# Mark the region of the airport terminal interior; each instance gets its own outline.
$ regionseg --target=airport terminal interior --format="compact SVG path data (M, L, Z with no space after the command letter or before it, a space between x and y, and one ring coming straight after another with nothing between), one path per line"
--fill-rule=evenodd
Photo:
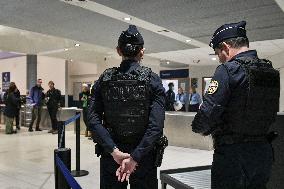
M165 112L164 133L168 137L169 145L165 150L162 165L158 169L159 188L164 188L161 178L162 171L211 165L214 151L211 136L202 136L193 132L191 127L196 111L190 111L189 94L193 88L202 97L206 92L217 67L220 65L218 57L209 45L212 36L217 28L226 23L234 23L245 20L247 33L250 43L250 49L256 50L260 58L269 59L274 67L280 74L280 97L276 125L280 133L277 141L283 145L284 123L284 0L216 0L212 1L200 0L7 0L0 0L0 89L1 96L0 113L0 189L54 189L56 184L54 151L62 140L57 130L51 130L53 122L46 106L48 100L46 97L41 110L40 122L35 121L31 132L31 127L33 107L28 101L33 89L40 81L44 95L48 92L51 80L60 92L58 101L60 106L56 115L59 124L65 124L65 147L71 149L71 170L78 170L78 157L81 170L86 170L90 174L80 177L73 177L83 189L100 189L100 160L95 153L95 144L87 131L83 116L85 105L82 100L86 91L90 89L107 68L118 67L122 61L116 49L121 32L126 30L129 25L136 25L144 39L145 55L140 64L148 67L160 77L165 91L169 90L170 82L174 85L175 100L181 92L187 98L182 106ZM13 81L20 93L21 103L19 109L18 120L5 117L5 94ZM278 168L284 165L280 155L275 154L276 161L269 189L283 189L283 169ZM7 134L7 121L14 125L11 134ZM200 182L211 179L205 176L200 178ZM169 184L166 188L183 188ZM280 150L283 156L282 149L276 145L275 150ZM76 113L80 113L80 117L75 121ZM277 187L273 187L273 183L282 183ZM190 180L185 179L180 182L190 183ZM197 186L193 188L211 188Z

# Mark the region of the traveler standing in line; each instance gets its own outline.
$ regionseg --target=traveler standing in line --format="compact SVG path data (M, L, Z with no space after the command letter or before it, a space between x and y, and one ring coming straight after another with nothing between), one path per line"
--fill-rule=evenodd
M30 93L31 102L33 103L34 107L33 106L32 116L32 120L29 126L29 132L33 132L33 127L32 129L35 120L37 119L36 126L36 131L42 131L39 127L41 119L41 116L43 104L45 96L44 94L44 90L41 85L42 85L42 79L38 79L37 82L37 84L33 87L31 88Z
M169 89L168 90L166 93L165 100L165 110L168 111L175 111L174 107L175 99L174 85L172 82L168 84Z
M188 98L188 112L197 112L199 108L199 106L202 102L200 95L196 92L196 88L194 87L190 87Z
M83 120L86 126L85 137L90 137L88 126L87 113L88 106L90 95L90 90L88 85L84 83L82 86L82 91L79 95L79 98L80 106L83 110Z
M58 132L58 123L57 116L58 108L60 107L61 95L61 91L57 89L54 87L54 83L53 81L49 81L48 86L49 86L49 90L47 91L46 96L45 94L47 108L49 113L52 125L52 129L48 131L48 133L57 134Z
M6 123L6 128L5 130L6 134L10 134L17 133L16 129L14 132L13 127L13 125L14 119L18 112L18 106L20 102L20 98L16 98L18 97L15 95L17 88L14 82L11 82L9 88L6 92L4 97L5 101L5 107L4 112Z

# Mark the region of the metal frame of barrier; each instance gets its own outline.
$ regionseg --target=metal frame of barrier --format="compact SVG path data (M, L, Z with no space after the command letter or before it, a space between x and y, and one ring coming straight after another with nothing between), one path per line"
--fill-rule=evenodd
M186 184L172 176L172 175L176 174L191 173L199 171L209 170L211 169L211 165L208 165L206 166L192 167L175 169L165 170L161 170L160 173L160 177L162 189L166 189L168 184L174 188L179 189L193 189L196 187L190 186L187 184Z

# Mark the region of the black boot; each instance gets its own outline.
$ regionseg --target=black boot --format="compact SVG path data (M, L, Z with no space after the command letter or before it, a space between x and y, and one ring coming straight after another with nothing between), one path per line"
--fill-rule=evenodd
M34 130L37 131L43 131L38 127Z

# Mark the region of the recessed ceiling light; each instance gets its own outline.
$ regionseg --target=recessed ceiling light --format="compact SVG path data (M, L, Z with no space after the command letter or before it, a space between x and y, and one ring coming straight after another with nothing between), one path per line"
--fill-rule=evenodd
M70 49L66 48L65 47L64 51L68 51Z
M170 64L170 62L168 61L165 63Z
M122 19L126 20L124 21L129 21L133 19L129 17L126 17Z
M214 61L216 61L218 59L215 57L210 58Z
M77 43L73 46L78 47L81 45L78 43Z
M187 44L188 43L192 41L189 39L186 40Z
M70 62L73 62L73 59L70 59Z
M156 32L171 32L169 30L163 29L165 30L160 30Z

